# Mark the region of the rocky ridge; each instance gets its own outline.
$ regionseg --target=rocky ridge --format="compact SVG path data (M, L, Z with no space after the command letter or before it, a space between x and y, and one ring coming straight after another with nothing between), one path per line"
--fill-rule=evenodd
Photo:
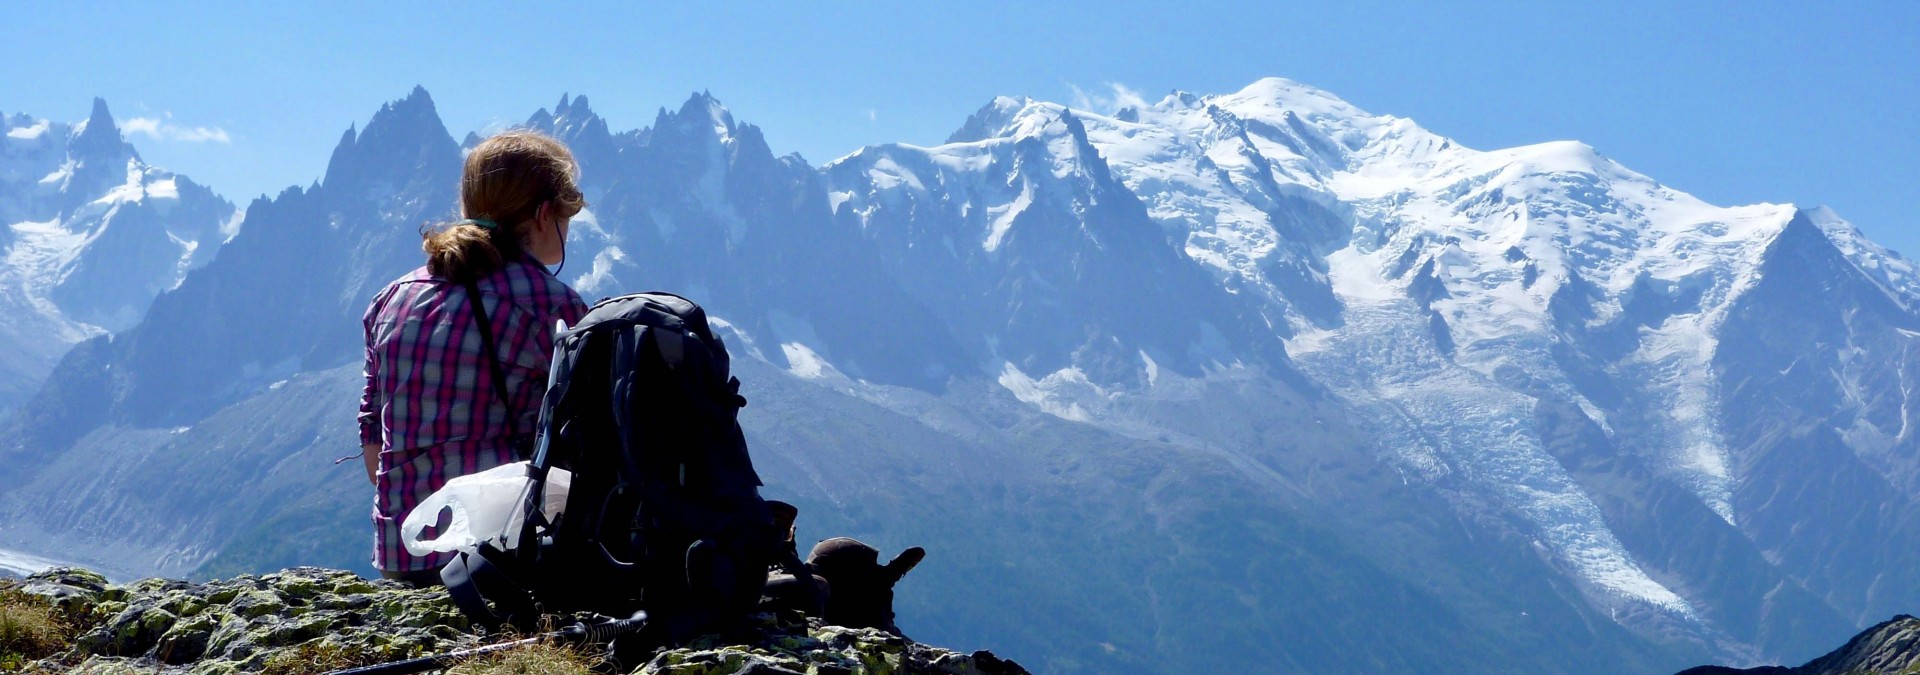
M1909 615L1900 615L1866 630L1838 649L1798 667L1767 666L1743 669L1714 666L1703 666L1682 671L1679 675L1881 675L1906 674L1920 672L1920 619Z
M54 654L9 654L11 642L0 641L0 671L103 673L151 672L202 675L258 672L291 675L381 663L475 647L505 640L474 629L439 589L412 589L396 582L367 580L343 570L304 567L202 583L153 578L115 586L98 574L78 568L59 568L0 584L10 613L23 604L39 605L62 617L70 642ZM766 614L756 617L759 639L751 644L728 644L711 635L679 648L659 651L631 673L653 675L724 675L733 673L831 675L898 673L1011 675L1028 671L987 651L964 654L920 644L872 629L856 629L799 621L797 616ZM574 652L559 662L583 673L596 659ZM485 661L459 664L453 672L494 672Z

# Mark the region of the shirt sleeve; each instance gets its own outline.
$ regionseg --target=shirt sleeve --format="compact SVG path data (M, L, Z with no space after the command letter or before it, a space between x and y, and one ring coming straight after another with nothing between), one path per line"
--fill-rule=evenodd
M369 306L363 318L363 328L366 344L363 369L364 383L357 419L361 446L382 444L382 427L379 413L384 404L384 395L378 390L377 357L374 345L374 323L380 304L377 300Z

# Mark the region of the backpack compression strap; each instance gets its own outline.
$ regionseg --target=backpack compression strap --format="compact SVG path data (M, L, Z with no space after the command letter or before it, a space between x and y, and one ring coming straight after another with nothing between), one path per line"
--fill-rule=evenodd
M487 557L488 547L483 544L479 549L458 552L439 572L451 599L468 619L489 629L510 625L523 630L531 630L533 621L540 613L532 594L518 584L499 566ZM488 600L492 600L495 607L489 607Z

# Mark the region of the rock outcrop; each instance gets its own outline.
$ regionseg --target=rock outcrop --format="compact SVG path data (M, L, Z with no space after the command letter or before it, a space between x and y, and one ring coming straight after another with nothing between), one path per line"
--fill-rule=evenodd
M291 675L399 660L478 646L501 640L473 629L440 589L419 590L390 581L369 581L346 571L304 567L199 584L156 578L116 586L86 569L62 568L7 582L0 590L51 609L64 620L70 644L61 652L15 661L28 672L225 674L258 672ZM827 626L790 616L764 614L757 617L759 638L750 644L728 644L711 635L676 649L659 651L631 673L653 675L719 675L752 673L764 675L840 675L896 673L1007 675L1027 673L1021 666L984 651L963 654L924 645L876 630ZM503 664L501 670L547 672L565 666L582 673L595 664L594 656L551 646L539 647L559 658L542 666ZM492 673L485 663L462 663L454 672Z
M1701 666L1683 671L1678 675L1903 675L1920 671L1920 620L1910 615L1901 615L1872 627L1853 638L1845 646L1798 667L1767 666L1747 669L1740 669L1717 666Z

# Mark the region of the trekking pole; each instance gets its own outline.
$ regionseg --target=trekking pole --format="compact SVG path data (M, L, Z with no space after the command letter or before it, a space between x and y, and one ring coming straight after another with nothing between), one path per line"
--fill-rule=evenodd
M551 641L573 644L604 643L618 637L637 632L645 627L647 620L646 612L637 612L632 618L612 621L594 625L577 624L564 629L519 640L389 663L331 671L325 675L408 675L451 667L462 660L501 652Z

